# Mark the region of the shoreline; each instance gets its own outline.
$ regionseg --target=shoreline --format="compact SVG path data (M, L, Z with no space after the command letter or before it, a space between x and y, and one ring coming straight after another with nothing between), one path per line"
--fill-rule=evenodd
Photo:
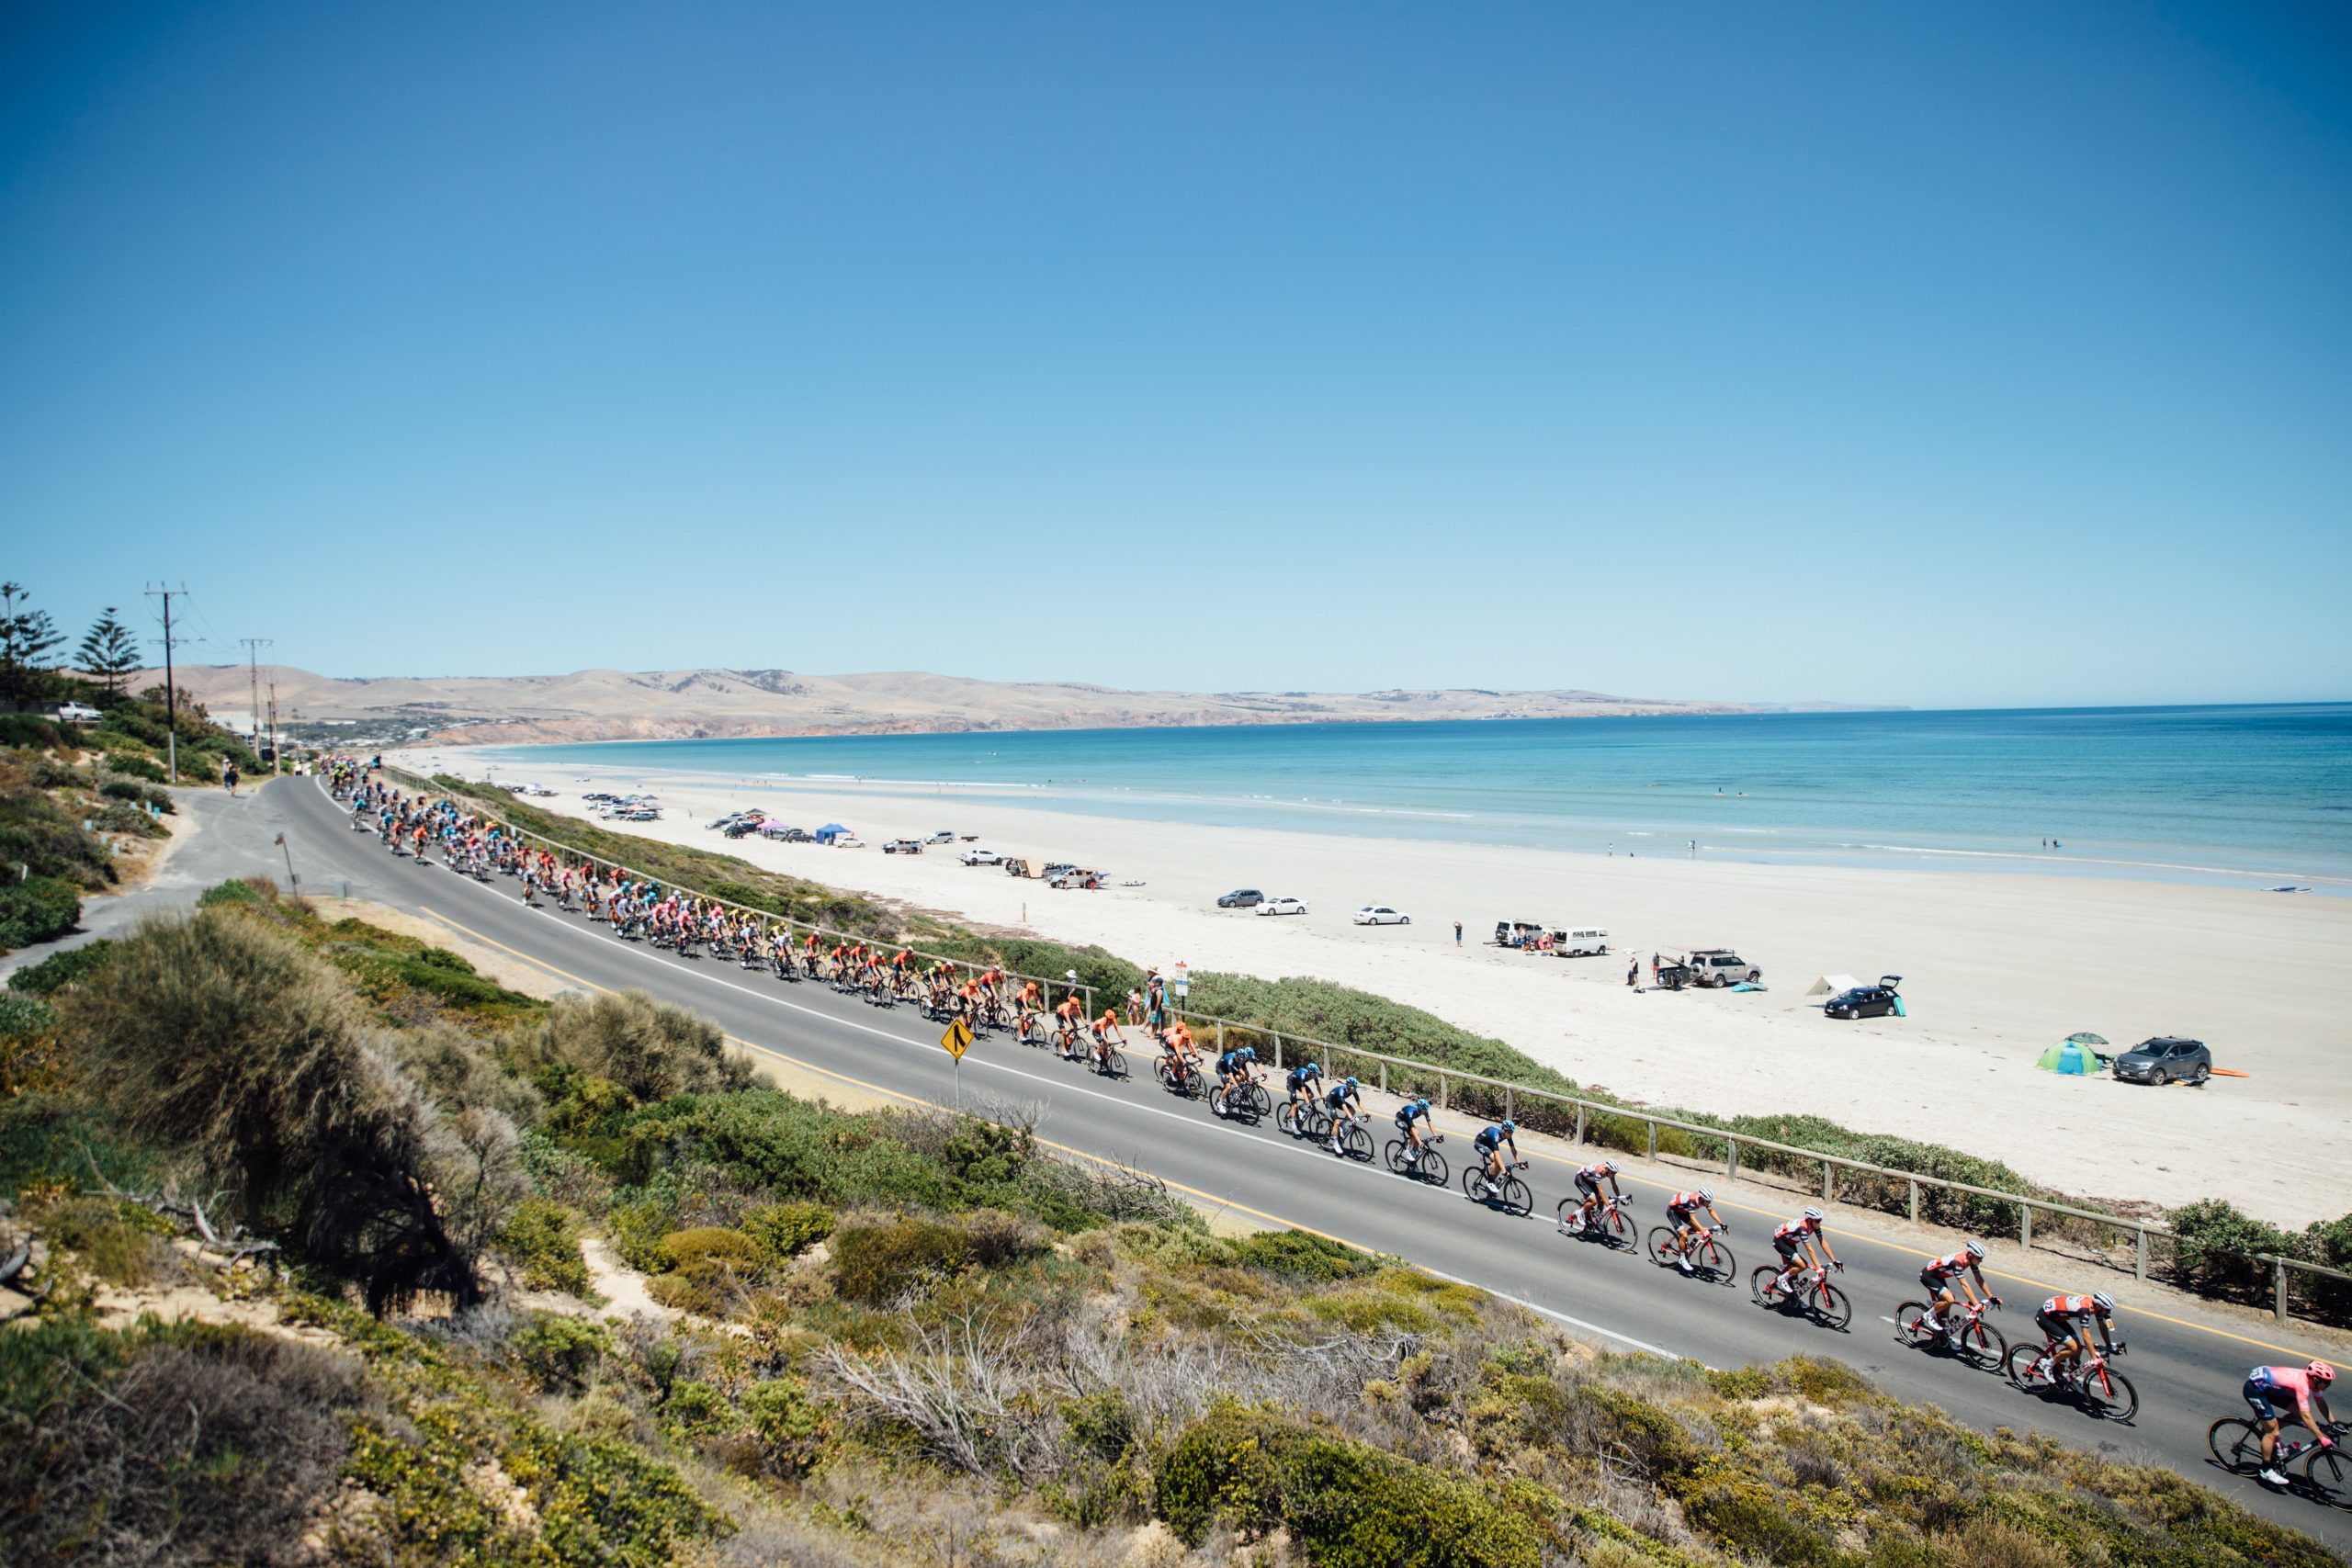
M501 777L558 789L540 807L585 818L582 790L658 790L669 809L663 822L615 824L621 831L726 852L810 880L1156 963L1269 977L1310 975L1423 1008L1459 1026L1500 1038L1592 1089L1700 1111L1818 1114L1860 1131L1918 1138L2006 1160L2032 1179L2088 1197L2167 1204L2221 1196L2264 1218L2300 1226L2352 1173L2343 1122L2352 1112L2352 1076L2340 1064L2349 1030L2310 1001L2352 983L2352 908L2343 901L2111 878L1582 854L1453 841L1191 824L1098 816L870 780L697 782L646 771L497 761ZM2124 1047L2150 1034L2190 1034L2252 1077L2163 1089L2041 1074L2032 1064L2043 1047L2086 1028ZM956 863L951 852L885 857L882 840L952 827L999 851L1101 866L1143 886L1080 893ZM1765 993L1634 991L1624 985L1626 951L1675 953L1731 945L1765 970ZM701 825L724 811L752 805L859 828L876 847L863 852L720 838ZM1912 1018L1833 1023L1804 1002L1803 991L1822 974L1903 974ZM1498 918L1601 925L1612 931L1611 957L1561 961L1479 945ZM1307 918L1272 920L1207 907L1216 893L1239 885L1306 897ZM480 752L428 747L394 759L417 771L481 775ZM1355 928L1346 911L1380 901L1419 917L1411 927ZM2278 1145L2312 1150L2291 1173L2240 1152Z

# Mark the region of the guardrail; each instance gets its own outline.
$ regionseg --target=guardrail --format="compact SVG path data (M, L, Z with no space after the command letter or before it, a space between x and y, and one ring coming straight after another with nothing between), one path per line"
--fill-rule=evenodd
M1695 1161L1694 1146L1722 1145L1723 1153L1703 1162L1735 1179L1742 1176L1742 1150L1765 1158L1749 1161L1750 1180L1789 1164L1818 1166L1821 1201L1849 1201L1923 1221L1922 1191L1955 1195L1962 1201L1934 1221L1981 1228L1991 1209L2014 1208L2017 1240L2028 1251L2035 1247L2035 1214L2048 1215L2091 1233L2120 1232L2131 1238L2128 1266L2116 1248L2096 1246L2070 1255L2119 1270L2128 1268L2137 1281L2150 1279L2150 1237L2174 1237L2171 1225L1824 1153L1624 1105L1545 1089L1174 1007L1170 1016L1208 1028L1220 1054L1230 1032L1272 1044L1272 1067L1285 1069L1285 1045L1303 1046L1335 1075L1374 1077L1382 1093L1413 1093L1433 1099L1440 1108L1456 1109L1454 1085L1470 1086L1473 1114L1494 1114L1539 1131L1561 1133L1580 1147L1589 1142L1631 1151L1635 1145L1620 1139L1621 1125L1643 1128L1642 1152L1651 1160ZM2268 1253L2249 1258L2272 1269L2272 1314L2282 1323L2290 1317L2290 1270L2352 1284L2352 1273ZM476 799L477 811L518 839L535 842L577 863L593 864L659 886L668 881L521 829ZM703 901L751 916L767 927L861 942L868 938L684 888ZM1093 1017L1093 987L1001 969L1015 979L1083 994L1088 1015ZM1876 1201L1880 1194L1840 1192L1840 1173L1850 1182L1901 1187L1902 1206ZM401 768L379 768L423 792L442 792L443 786ZM910 948L918 957L977 973L981 964ZM1687 1147L1661 1147L1661 1133L1674 1134ZM1370 1075L1343 1067L1357 1061L1370 1066Z

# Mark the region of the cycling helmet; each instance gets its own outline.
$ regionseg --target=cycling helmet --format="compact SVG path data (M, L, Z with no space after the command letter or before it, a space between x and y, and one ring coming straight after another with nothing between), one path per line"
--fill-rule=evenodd
M1971 1258L1981 1261L1986 1257L1986 1248L1982 1241L1972 1238L1967 1241L1963 1249Z
M1702 1205L1712 1205L1714 1199L1711 1188L1702 1187L1696 1190L1695 1196Z
M2334 1368L2325 1361L2314 1359L2304 1368L2308 1378L2314 1382L2324 1384L2331 1382L2335 1375Z
M1359 1086L1356 1077L1351 1077L1345 1079L1344 1086L1347 1090L1351 1092L1356 1091Z
M1826 1219L1824 1212L1816 1207L1806 1207L1802 1216L1804 1220L1815 1225L1822 1224Z
M1604 1173L1614 1175L1620 1173L1620 1167L1613 1159L1604 1158L1600 1164L1600 1168Z
M1322 1075L1319 1064L1309 1062L1304 1069L1306 1076L1318 1079Z
M2100 1314L2111 1314L2116 1309L2116 1303L2113 1298L2105 1292L2095 1292L2092 1298L2092 1305Z
M1238 1055L1243 1060L1254 1061L1257 1057L1254 1046L1245 1046L1241 1047Z
M1430 1110L1430 1102L1425 1099L1420 1099L1414 1102L1411 1109L1419 1112L1425 1113Z
M1506 1118L1499 1125L1502 1131L1507 1136L1515 1134L1516 1126L1515 1122Z

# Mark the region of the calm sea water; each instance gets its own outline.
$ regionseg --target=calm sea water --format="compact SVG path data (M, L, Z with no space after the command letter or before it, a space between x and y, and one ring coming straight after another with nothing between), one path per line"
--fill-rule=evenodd
M604 773L917 781L1042 808L1198 823L1504 843L1601 852L2039 870L2261 886L2289 882L2352 894L2352 704L2303 705L1731 716L735 739L519 748L506 755Z

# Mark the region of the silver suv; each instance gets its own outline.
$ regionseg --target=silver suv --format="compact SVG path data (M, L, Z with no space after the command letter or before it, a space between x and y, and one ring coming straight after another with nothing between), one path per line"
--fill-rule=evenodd
M1693 973L1695 984L1705 987L1722 987L1743 982L1760 982L1761 971L1730 950L1701 950L1690 954L1686 963Z

